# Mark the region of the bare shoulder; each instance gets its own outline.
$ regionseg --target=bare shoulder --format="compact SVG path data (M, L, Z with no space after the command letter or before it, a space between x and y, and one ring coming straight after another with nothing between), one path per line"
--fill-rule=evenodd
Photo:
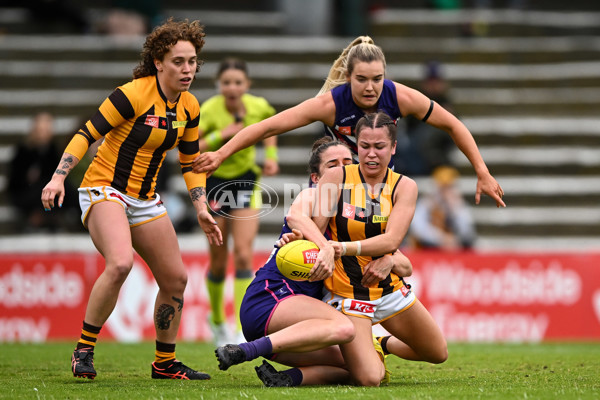
M327 92L306 101L311 101L311 110L316 114L316 119L328 125L332 125L335 120L335 114L336 110L335 103L332 96L331 91Z
M428 105L428 100L425 95L417 90L396 82L394 82L396 89L396 94L398 102L399 107L405 115L412 115L420 111L420 109Z
M401 185L405 188L408 189L414 190L418 190L418 188L417 184L415 180L405 175L403 175L399 183Z
M418 187L416 181L409 177L404 174L398 183L397 188L394 194L394 198L405 197L412 197L416 198L418 193Z

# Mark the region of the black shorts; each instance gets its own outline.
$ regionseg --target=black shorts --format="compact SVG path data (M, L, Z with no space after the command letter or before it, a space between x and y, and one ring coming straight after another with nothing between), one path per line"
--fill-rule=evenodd
M252 169L242 175L234 179L225 179L212 176L208 177L206 182L207 194L207 199L209 207L209 211L214 215L227 217L231 215L231 211L238 209L251 208L256 208L260 207L260 189L257 184L258 176Z

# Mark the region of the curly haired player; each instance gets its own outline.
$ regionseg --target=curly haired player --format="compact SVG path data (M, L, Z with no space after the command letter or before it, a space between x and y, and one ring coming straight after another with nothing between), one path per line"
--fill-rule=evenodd
M155 278L159 288L155 304L156 351L151 370L153 379L203 380L211 378L207 374L193 370L175 358L176 339L184 303L183 294L188 280L174 229L159 195L155 192L156 178L168 150L178 147L181 168L198 220L210 243L221 244L223 236L206 207L205 174L193 174L192 161L199 153L198 140L199 102L188 90L201 63L198 56L204 44L204 30L197 20L177 22L170 19L147 36L138 66L134 69L132 81L117 88L101 105L98 111L75 135L68 145L51 180L43 189L41 199L46 212L57 204L61 208L64 197L64 180L94 142L104 139L78 190L83 224L88 229L93 242L105 260L105 268L92 287L86 310L81 336L72 355L73 376L93 379L96 375L93 360L96 341L101 328L115 308L121 286L132 269L134 258L133 248L147 264Z

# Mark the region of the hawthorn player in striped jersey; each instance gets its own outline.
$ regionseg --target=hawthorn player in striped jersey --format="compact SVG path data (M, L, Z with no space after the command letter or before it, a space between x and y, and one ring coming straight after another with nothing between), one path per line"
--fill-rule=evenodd
M94 284L88 302L81 335L72 357L72 371L75 377L96 378L93 362L94 349L99 332L115 307L121 286L133 267L134 248L151 270L159 287L154 310L154 321L157 335L155 357L151 367L151 378L196 380L209 379L209 375L191 369L175 358L175 344L184 302L183 298L187 277L174 229L159 195L155 192L156 178L168 150L178 147L182 173L200 224L210 243L221 244L223 236L206 207L205 174L193 174L191 163L199 153L198 140L199 102L188 90L200 65L198 55L204 44L204 31L199 22L177 22L171 19L149 34L144 45L140 64L134 69L133 80L117 88L101 105L98 111L74 136L68 145L51 180L42 191L42 203L47 212L57 204L61 208L64 197L64 179L77 164L92 143L104 139L79 188L83 224L88 229L93 242L105 260L105 268Z
M321 232L328 228L332 239L329 243L335 248L336 259L323 260L320 265L315 264L312 274L318 277L331 268L330 264L335 263L332 275L325 274L323 300L349 317L354 325L356 334L352 342L339 344L350 374L356 380L366 385L377 385L386 373L372 345L371 325L380 323L391 335L384 338L381 343L384 353L394 354L405 359L439 363L447 360L447 345L441 331L427 310L400 276L391 271L381 280L367 283L363 280L368 263L386 254L391 254L399 248L411 222L415 210L418 188L413 180L392 171L388 166L396 145L396 132L394 120L382 112L364 115L356 124L356 135L359 163L327 171L320 180L317 189L316 209L312 212L312 218Z

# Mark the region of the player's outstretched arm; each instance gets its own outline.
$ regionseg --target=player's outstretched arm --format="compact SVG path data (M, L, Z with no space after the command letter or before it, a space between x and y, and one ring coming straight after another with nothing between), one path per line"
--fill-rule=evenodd
M204 153L195 159L193 165L195 173L206 172L208 173L213 171L229 156L260 141L279 134L290 131L317 121L327 122L335 116L335 105L330 93L323 95L303 101L303 102L293 107L283 111L271 117L246 127L240 131L232 138L215 152Z
M42 189L41 199L43 206L46 211L50 211L55 205L55 199L58 195L58 204L59 208L62 207L65 194L64 181L73 168L79 163L79 159L73 155L65 152L62 156L60 161L49 183Z
M481 155L473 136L466 126L454 115L438 104L434 102L418 91L395 82L398 105L405 115L411 115L435 127L448 133L458 147L467 158L475 170L478 180L476 190L475 200L476 204L480 204L480 197L482 193L491 197L496 201L497 207L506 206L502 198L504 193L500 185L490 173Z

